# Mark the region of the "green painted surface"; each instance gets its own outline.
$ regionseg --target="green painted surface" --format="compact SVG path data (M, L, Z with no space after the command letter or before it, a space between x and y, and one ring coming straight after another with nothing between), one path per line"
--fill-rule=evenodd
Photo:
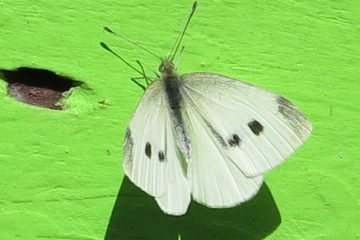
M16 102L7 96L4 82L0 82L0 239L105 239L148 239L258 239L266 237L270 239L360 239L359 178L360 84L360 8L357 1L215 1L202 1L185 38L185 50L181 57L180 72L205 71L217 72L257 84L279 93L290 99L305 112L314 125L313 135L300 150L284 164L266 176L266 185L252 201L239 207L226 210L210 210L193 203L188 214L181 218L168 217L162 214L152 199L125 180L118 196L123 176L121 166L123 134L132 112L142 94L141 90L128 80L137 74L99 47L99 41L105 41L123 56L130 60L141 59L157 70L158 61L145 53L103 32L102 27L107 25L133 39L160 55L167 54L190 8L192 1L59 1L1 0L0 5L0 40L1 52L0 69L27 66L46 68L86 82L94 90L88 91L76 89L69 100L70 108L62 112L37 108ZM98 104L104 99L108 105Z

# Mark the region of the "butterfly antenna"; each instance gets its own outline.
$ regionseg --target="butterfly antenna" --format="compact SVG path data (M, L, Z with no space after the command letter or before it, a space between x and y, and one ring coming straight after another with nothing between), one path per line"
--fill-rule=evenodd
M172 62L176 54L181 43L187 28L190 22L193 15L194 14L198 4L197 1L194 1L191 12L190 13L186 23L182 31L179 35L171 51L170 58L170 59Z
M104 27L103 29L108 32L128 42L141 49L158 59L161 60L161 58L149 50L137 43L129 39L124 36L117 33L113 31L108 27Z
M109 52L118 58L128 66L134 70L138 73L143 76L143 73L136 68L127 61L122 57L115 52L107 45L103 42L100 42L100 46L102 47Z
M179 58L175 61L175 66L181 65L179 64L181 60L180 56L181 56L184 50L185 46L183 45L180 50L178 56L179 54Z

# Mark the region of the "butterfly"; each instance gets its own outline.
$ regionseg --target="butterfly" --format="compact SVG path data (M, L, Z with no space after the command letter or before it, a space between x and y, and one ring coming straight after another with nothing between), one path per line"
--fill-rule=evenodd
M143 78L151 83L145 88L144 94L133 115L126 131L124 143L124 170L129 179L144 191L154 197L162 211L171 215L181 215L185 214L192 199L199 203L211 208L226 208L235 206L252 198L259 190L263 182L263 175L289 157L309 136L312 130L312 126L308 119L289 101L281 96L251 84L219 74L203 72L196 72L181 75L177 73L173 60L189 22L197 6L195 1L190 16L170 55L162 60L159 68L160 76L153 81L143 74ZM105 44L101 43L104 48L111 51ZM119 56L126 64L130 64Z

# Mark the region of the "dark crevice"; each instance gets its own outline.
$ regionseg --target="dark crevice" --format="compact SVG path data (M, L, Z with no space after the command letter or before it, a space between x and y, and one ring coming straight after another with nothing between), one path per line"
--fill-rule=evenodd
M66 91L73 87L79 86L83 84L83 82L74 80L69 77L59 75L52 71L44 69L31 68L27 67L22 67L12 70L8 70L0 69L0 72L6 82L11 83L19 83L30 86L37 87L45 88L60 92Z
M7 89L8 95L19 101L29 104L42 107L59 110L64 109L60 102L64 97L64 93L70 90L71 88L83 85L85 82L74 80L70 77L59 75L52 71L46 69L42 69L25 67L21 67L13 70L0 69L0 78L1 78L8 83Z

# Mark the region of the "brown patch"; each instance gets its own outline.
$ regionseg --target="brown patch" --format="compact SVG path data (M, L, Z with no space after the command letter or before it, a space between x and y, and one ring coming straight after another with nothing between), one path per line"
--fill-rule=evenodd
M37 106L42 107L58 110L62 110L64 108L59 101L63 98L62 92L58 92L53 90L44 88L28 86L20 83L10 83L8 86L8 95L12 97L21 102Z
M21 102L41 107L58 110L64 109L60 102L64 97L65 93L73 87L80 86L84 82L73 80L71 78L59 75L51 71L44 69L40 69L23 67L13 70L8 70L0 69L0 78L4 79L8 84L7 89L8 95Z

